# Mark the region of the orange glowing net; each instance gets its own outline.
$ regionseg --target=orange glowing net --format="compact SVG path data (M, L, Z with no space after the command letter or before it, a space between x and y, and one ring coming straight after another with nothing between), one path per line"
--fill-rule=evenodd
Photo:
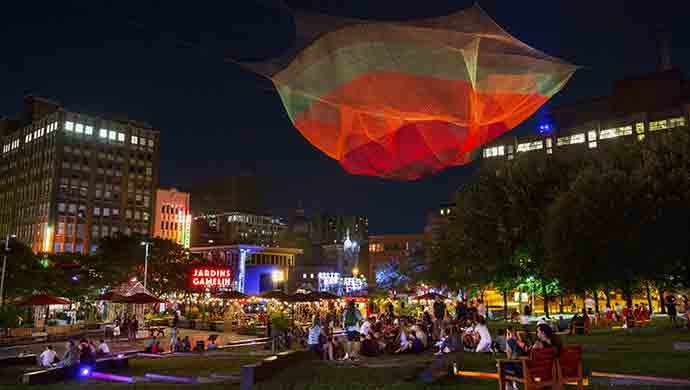
M339 162L349 173L412 181L448 167L468 163L479 147L508 131L526 119L564 86L577 67L532 48L507 33L476 5L470 8L444 17L394 23L372 22L312 15L296 15L298 32L305 35L285 56L253 66L255 70L271 78L295 127L316 147Z

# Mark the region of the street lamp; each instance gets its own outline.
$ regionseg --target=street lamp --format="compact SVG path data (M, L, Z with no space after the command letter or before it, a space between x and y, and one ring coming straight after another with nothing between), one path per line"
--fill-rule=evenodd
M147 286L147 279L148 263L149 251L149 247L151 243L147 241L142 241L140 245L145 246L145 259L144 280L144 288L148 287Z
M16 238L16 234L8 234L5 241L5 248L3 259L2 269L0 277L0 306L4 306L4 283L6 270L7 256L10 249L9 244L10 238Z

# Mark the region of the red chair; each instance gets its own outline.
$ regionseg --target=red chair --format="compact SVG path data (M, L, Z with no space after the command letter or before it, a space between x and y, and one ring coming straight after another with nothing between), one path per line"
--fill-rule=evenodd
M525 390L532 389L538 389L546 387L551 387L558 384L558 378L556 370L556 351L552 348L534 349L528 358L512 359L501 359L497 360L498 364L499 390L504 390L506 381L512 381L524 384ZM516 365L521 368L516 370Z
M584 375L582 361L583 348L579 345L573 345L571 346L563 346L557 361L557 373L558 381L561 386L570 383L576 383L579 390L583 390L583 385Z

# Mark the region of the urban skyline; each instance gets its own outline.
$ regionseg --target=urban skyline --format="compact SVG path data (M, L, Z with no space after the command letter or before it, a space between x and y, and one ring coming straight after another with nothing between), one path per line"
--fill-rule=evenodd
M305 141L286 120L278 98L264 82L223 60L227 54L252 49L238 41L238 36L251 31L260 43L282 34L278 25L262 32L223 28L212 20L203 24L192 19L173 28L166 22L146 22L137 27L137 22L162 11L153 6L140 8L138 16L112 8L111 16L99 22L77 20L77 14L95 14L96 10L74 4L55 8L53 13L64 18L26 17L31 13L18 4L13 4L7 11L18 16L4 25L7 33L3 34L8 61L0 71L5 93L0 100L1 113L9 117L22 110L17 98L31 93L56 99L72 110L106 116L112 113L120 113L155 124L162 131L160 187L184 189L215 178L249 172L272 183L264 202L268 214L288 216L300 203L309 211L321 210L368 215L372 234L420 232L424 227L427 211L451 199L452 194L470 175L477 165L455 168L418 182L402 183L348 175L332 160L322 155ZM644 74L655 69L658 61L655 28L663 20L671 33L671 62L680 69L690 69L690 57L682 42L682 23L677 23L680 13L672 8L649 8L615 2L597 5L596 20L586 30L574 22L584 11L566 3L536 6L498 5L494 2L481 2L481 6L509 31L522 40L585 67L574 76L569 86L552 100L554 105L572 102L585 97L607 95L612 81L626 75ZM400 5L393 16L386 7L355 6L349 12L361 17L404 17L419 11L413 6ZM238 19L254 20L266 10L260 7L246 4L231 8ZM462 8L472 2L430 6L425 12L438 14ZM518 136L535 133L538 114L510 134ZM168 21L183 20L184 15L172 9L164 11ZM606 52L591 50L585 42L599 41ZM100 65L96 68L87 62L70 60L78 57L91 58ZM61 60L43 61L56 50ZM129 52L141 59L134 62L124 60ZM191 69L190 77L179 78L185 68ZM620 27L612 31L604 27L612 23ZM91 31L88 37L81 33L84 27ZM180 45L186 41L194 43L188 47ZM19 44L28 38L33 44ZM169 92L161 96L160 87ZM19 31L29 38L14 35Z

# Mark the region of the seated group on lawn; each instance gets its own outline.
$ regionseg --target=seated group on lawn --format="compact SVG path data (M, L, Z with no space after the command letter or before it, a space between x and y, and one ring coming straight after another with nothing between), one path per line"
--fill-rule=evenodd
M105 340L101 339L97 347L94 341L83 338L78 344L73 340L69 340L66 344L66 351L61 360L52 345L47 345L45 350L38 356L38 363L42 368L63 367L72 367L80 364L93 365L98 357L105 357L111 355L110 349Z
M307 337L308 347L325 360L340 360L355 359L360 355L371 357L386 354L416 354L431 350L438 355L450 354L460 350L482 352L493 351L493 341L484 317L479 314L478 303L466 308L455 320L446 321L445 304L436 306L434 315L436 322L427 311L418 319L394 315L391 305L384 313L364 319L351 301L343 312L342 322L346 332L345 338L340 340L332 335L332 325L315 315Z

